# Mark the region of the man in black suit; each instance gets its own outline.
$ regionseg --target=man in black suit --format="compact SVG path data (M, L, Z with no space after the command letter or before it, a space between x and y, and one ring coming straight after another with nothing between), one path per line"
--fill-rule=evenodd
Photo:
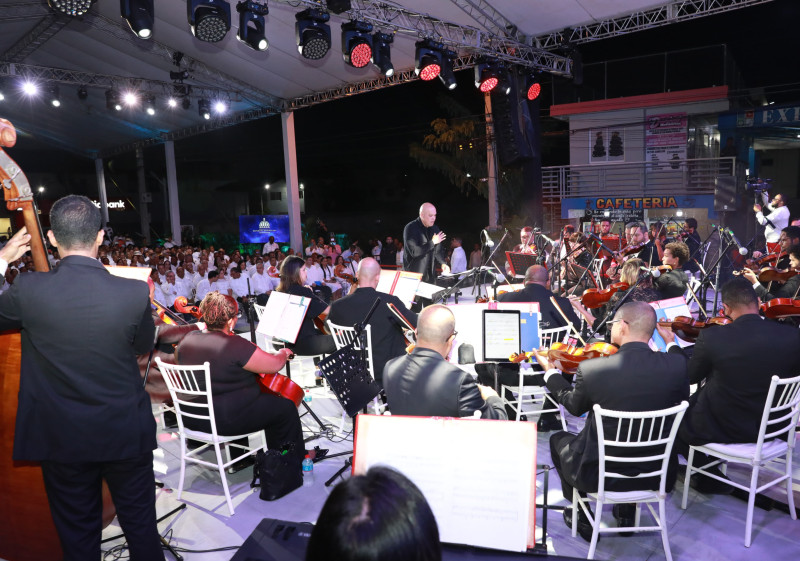
M49 239L63 257L55 270L48 273L29 273L18 279L10 290L0 296L0 330L22 328L22 363L13 460L40 461L53 519L60 538L65 560L99 559L101 530L101 482L107 481L132 559L145 561L164 559L156 525L153 451L156 446L156 426L148 396L143 387L135 357L152 349L155 332L146 283L112 276L95 258L103 239L100 212L88 198L71 195L56 202L51 209Z
M735 278L722 286L721 295L724 314L734 320L731 324L702 330L695 344L693 355L689 363L689 379L691 384L699 384L699 389L690 397L690 403L679 430L676 448L684 457L688 455L689 446L710 443L755 443L772 375L784 378L795 376L800 372L800 330L760 318L758 298L752 286L745 279ZM696 490L707 493L725 493L733 490L727 484L695 474L690 483ZM695 465L703 465L706 456L695 453ZM668 339L674 340L674 334L662 333Z
M575 416L587 413L586 422L582 431L576 435L563 431L555 432L550 438L551 458L560 478L563 496L571 502L573 488L583 492L595 492L598 487L599 463L596 427L592 407L597 404L606 409L629 411L649 411L672 407L688 397L689 387L685 357L676 345L670 345L667 353L653 352L647 344L656 327L656 314L649 304L642 302L630 302L620 307L611 323L611 342L620 346L619 351L613 356L582 361L577 371L574 388L556 369L552 369L546 358L537 355L540 364L545 370L545 382L553 398ZM607 490L614 491L634 490L641 487L645 480L635 479L626 487L627 480L614 480ZM579 521L580 534L589 542L592 528L581 511ZM632 514L617 508L614 515L622 519L632 518ZM565 522L571 527L573 512L565 508ZM676 464L668 482L668 491L672 488L677 470ZM631 474L638 473L648 466L630 465ZM657 489L658 481L653 481L653 488Z
M687 245L682 242L673 242L666 245L663 250L662 264L672 267L672 270L662 273L657 270L653 271L653 285L660 293L663 299L679 297L683 296L686 292L686 288L688 284L688 277L686 272L682 268L689 257L689 250Z
M424 309L419 317L416 348L409 354L393 359L386 364L383 379L389 407L394 415L461 417L470 417L479 410L483 419L507 419L502 401L494 390L485 386L479 386L468 373L446 361L456 336L454 314L444 305L434 305Z
M555 295L549 289L549 274L546 268L540 265L534 265L527 269L524 280L525 286L522 290L515 292L509 292L498 296L498 302L535 302L539 304L540 312L540 329L550 329L564 326L568 324L549 299ZM579 329L580 321L576 315L569 300L563 297L556 297L556 301L575 329Z
M382 384L384 366L391 359L405 354L406 344L400 322L390 310L387 304L392 303L415 328L417 323L417 315L407 309L401 300L396 296L376 291L380 276L381 266L374 258L365 258L359 264L357 272L358 288L349 295L332 303L328 320L334 324L351 327L358 323L362 322L375 301L380 298L381 302L370 319L373 368L376 381Z
M435 262L440 263L444 273L449 271L446 261L445 249L442 243L446 238L446 234L435 224L437 213L434 205L426 202L421 205L419 212L419 217L406 225L403 234L404 247L403 262L405 270L423 274L422 281L432 284L436 278L434 270Z

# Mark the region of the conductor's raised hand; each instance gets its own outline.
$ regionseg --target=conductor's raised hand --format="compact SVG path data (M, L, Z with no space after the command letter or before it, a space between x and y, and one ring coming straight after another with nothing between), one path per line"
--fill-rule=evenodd
M445 240L447 236L446 235L445 233L440 231L436 233L432 236L432 240L435 245L439 244L440 243Z

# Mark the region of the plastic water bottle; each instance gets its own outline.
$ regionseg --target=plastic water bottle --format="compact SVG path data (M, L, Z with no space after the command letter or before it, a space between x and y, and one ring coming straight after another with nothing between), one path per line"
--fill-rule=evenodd
M310 457L310 455L306 455L302 462L303 482L303 486L312 486L314 482L313 462Z
M312 397L311 393L309 389L304 390L304 394L303 401L308 403L312 401Z

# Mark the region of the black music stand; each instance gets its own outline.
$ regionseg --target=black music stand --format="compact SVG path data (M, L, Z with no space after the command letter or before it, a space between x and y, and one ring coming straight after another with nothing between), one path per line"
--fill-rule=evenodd
M528 268L537 264L537 256L529 253L518 253L507 251L506 256L510 266L511 273L514 277L519 276L524 276Z

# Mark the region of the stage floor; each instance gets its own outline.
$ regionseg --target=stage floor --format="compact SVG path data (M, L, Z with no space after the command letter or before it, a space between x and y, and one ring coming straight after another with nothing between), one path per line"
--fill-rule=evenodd
M332 487L324 487L324 482L342 467L345 456L316 463L314 486L300 488L279 500L272 502L263 501L250 488L252 468L227 476L236 513L230 517L217 473L197 466L188 466L182 502L177 499L177 487L180 468L178 439L172 431L160 430L155 465L156 479L164 483L164 488L157 490L157 509L159 518L184 503L186 507L161 522L159 528L172 544L182 549L186 558L196 561L216 561L229 560L262 519L267 518L314 523ZM690 489L687 511L679 509L683 475L682 469L676 488L667 500L667 514L672 555L677 560L732 561L750 559L791 559L800 557L800 522L791 520L788 514L776 509L768 511L756 508L753 519L753 543L749 549L743 546L746 503L731 496L704 496ZM601 536L595 557L599 559L628 560L665 559L659 533L639 533L631 537ZM331 393L324 388L313 388L311 408L334 428L332 434L308 442L306 447L330 448L332 453L352 450L352 434L349 419L345 424L343 436L338 435L342 409ZM572 538L559 511L549 511L547 549L550 554L586 558L589 544L578 537ZM551 471L548 502L552 505L566 505L556 473ZM538 435L538 464L550 464L548 432ZM800 463L794 459L795 502L800 506ZM744 482L750 477L732 465L728 474L735 480ZM320 432L314 420L307 416L302 419L309 435ZM117 536L120 532L116 521L104 531L104 537ZM583 419L569 417L570 430L576 432L583 425ZM541 510L537 510L537 541L541 540ZM118 539L103 544L104 552L123 542ZM603 519L610 524L614 523L609 506ZM767 494L780 498L773 488Z

